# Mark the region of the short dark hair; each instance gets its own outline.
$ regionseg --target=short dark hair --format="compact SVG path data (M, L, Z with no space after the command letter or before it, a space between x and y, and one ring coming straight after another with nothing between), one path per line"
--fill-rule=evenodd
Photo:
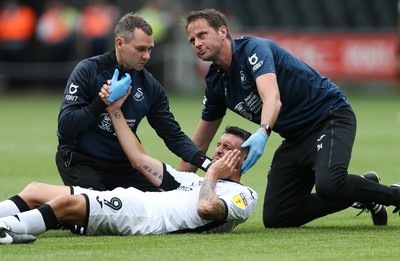
M133 35L132 32L136 29L140 29L144 31L149 36L153 34L153 31L151 25L143 18L137 14L133 12L131 12L126 14L120 19L115 28L115 37L120 36L124 39L125 42L129 43L132 39Z
M231 134L240 137L245 141L251 136L251 133L243 129L236 126L230 126L228 125L225 129L224 134Z
M205 19L212 28L216 31L222 26L224 26L228 29L227 21L226 17L223 13L218 10L214 9L210 8L212 9L205 9L198 11L191 11L186 17L185 22L184 20L185 25L185 29L187 29L188 25L194 21L198 20L199 19ZM228 31L227 35L227 39L232 39Z

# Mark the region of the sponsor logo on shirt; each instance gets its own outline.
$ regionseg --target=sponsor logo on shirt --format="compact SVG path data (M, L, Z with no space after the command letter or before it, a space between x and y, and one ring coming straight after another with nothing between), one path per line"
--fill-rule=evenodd
M234 111L236 111L238 114L247 119L250 120L252 119L252 114L246 111L246 109L244 105L244 102L241 102L239 103L235 106Z
M64 98L67 101L77 101L78 97L78 96L73 94L77 93L79 86L74 84L75 83L71 83L69 87L69 94L66 94Z
M71 84L69 88L69 94L71 94L71 95L76 93L78 90L79 86L74 84L75 83L71 83Z
M111 118L110 118L108 113L102 113L100 116L102 119L99 124L98 127L103 130L108 132L112 132L113 131Z
M253 54L253 55L248 58L249 63L253 66L252 68L253 72L257 71L261 66L262 68L263 62L264 61L258 61L258 58L256 53Z
M100 124L97 126L102 130L110 133L113 132L113 135L117 136L116 135L114 128L112 127L112 123L111 118L110 118L108 113L103 113L100 115L101 121L100 119ZM134 119L126 119L126 121L128 125L131 129L135 126L136 120Z
M235 203L238 207L241 207L248 206L248 204L247 199L246 199L244 194L242 193L239 194L233 197L233 199Z
M256 114L261 111L262 107L262 101L259 95L255 93L252 92L245 98L245 102L248 107L252 113Z
M236 112L243 117L249 120L252 120L253 116L253 114L257 114L261 111L262 107L262 101L258 94L252 92L247 95L247 97L243 100L245 101L240 102L234 107L234 111Z

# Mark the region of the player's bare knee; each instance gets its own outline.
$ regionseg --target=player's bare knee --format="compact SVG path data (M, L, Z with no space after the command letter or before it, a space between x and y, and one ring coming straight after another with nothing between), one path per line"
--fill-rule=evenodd
M42 188L44 184L39 182L35 182L35 181L30 183L20 192L23 193L35 193L39 191L41 191Z
M85 201L84 197L81 195L61 195L56 198L48 203L52 207L53 211L59 222L71 222L75 224L81 224L77 221L80 221L84 215L86 208L84 207Z
M18 194L25 202L30 208L34 208L38 206L37 203L37 199L36 197L41 194L44 190L43 189L44 183L36 182L32 182L29 184Z
M61 195L49 202L49 205L54 209L59 209L57 208L64 209L70 209L74 204L75 200L73 196L69 195Z

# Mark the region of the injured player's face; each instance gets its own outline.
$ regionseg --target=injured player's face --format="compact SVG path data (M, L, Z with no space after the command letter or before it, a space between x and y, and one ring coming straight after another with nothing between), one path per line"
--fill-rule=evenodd
M216 148L214 152L213 162L214 162L224 156L226 152L236 149L241 150L241 155L242 161L247 155L248 148L242 150L241 146L244 142L242 138L232 134L226 133L221 136L222 137L218 140Z

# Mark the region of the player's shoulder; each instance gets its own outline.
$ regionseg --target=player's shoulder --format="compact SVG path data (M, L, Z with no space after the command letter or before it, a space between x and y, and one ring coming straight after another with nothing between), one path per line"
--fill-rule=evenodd
M111 51L113 52L107 52L103 54L90 57L84 59L79 62L75 68L75 71L81 72L85 72L85 73L94 77L101 74L101 73L106 72L109 74L111 73L112 74L117 65L116 57L115 55L115 51Z
M242 186L238 191L237 195L239 195L242 199L246 201L250 204L257 204L258 200L258 196L257 192L253 189L247 186L243 185Z
M180 171L171 166L172 165L166 164L164 162L165 167L165 171L166 171L177 179L183 179L190 180L188 179L195 180L201 180L204 179L195 173L191 172Z
M253 199L257 200L258 199L258 195L256 191L253 189L247 186L240 183L233 182L229 182L231 187L236 190L237 190L237 192L244 194L252 198Z
M234 49L251 48L260 45L272 45L276 43L273 40L266 38L255 36L242 36L233 40L232 43Z
M92 57L86 58L80 61L76 66L74 70L74 73L82 73L86 74L87 77L89 73L91 75L96 75L100 73L101 67L101 57L104 55L98 55Z
M270 52L278 47L275 42L269 39L253 36L243 36L232 41L232 48L234 59L237 60L238 64L241 64L256 53L259 57L264 55L266 53Z
M257 200L258 200L258 196L257 192L253 189L249 187L245 186L246 191L248 192L252 199Z

